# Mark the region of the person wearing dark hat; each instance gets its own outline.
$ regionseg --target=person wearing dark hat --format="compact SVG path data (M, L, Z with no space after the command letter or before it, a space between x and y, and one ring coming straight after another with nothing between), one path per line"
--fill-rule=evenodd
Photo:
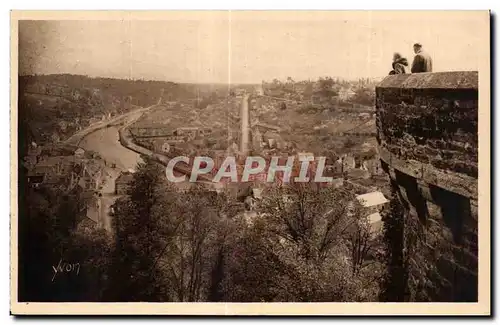
M406 67L408 67L408 63L407 59L403 57L398 53L394 53L392 65L393 70L389 73L390 75L397 74L405 74L406 72Z
M417 73L432 72L432 60L430 56L425 52L423 51L422 46L420 43L415 43L413 47L414 49L415 55L411 69L412 74L413 73Z

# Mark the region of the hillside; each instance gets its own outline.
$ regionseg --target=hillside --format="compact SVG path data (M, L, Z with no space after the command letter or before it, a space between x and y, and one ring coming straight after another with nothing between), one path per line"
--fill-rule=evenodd
M20 149L22 154L25 145L34 141L39 144L58 142L68 137L75 132L97 121L127 112L136 107L144 107L156 104L160 101L179 101L196 99L211 93L215 90L222 88L218 85L183 85L171 82L159 81L131 80L104 78L91 78L86 76L65 74L18 76L19 92L18 105L19 119Z

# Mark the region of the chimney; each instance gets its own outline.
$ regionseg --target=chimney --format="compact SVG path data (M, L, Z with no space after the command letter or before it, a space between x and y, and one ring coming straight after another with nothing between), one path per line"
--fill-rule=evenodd
M240 117L241 121L241 139L240 150L242 155L248 155L249 129L249 94L245 94L243 97L241 107Z

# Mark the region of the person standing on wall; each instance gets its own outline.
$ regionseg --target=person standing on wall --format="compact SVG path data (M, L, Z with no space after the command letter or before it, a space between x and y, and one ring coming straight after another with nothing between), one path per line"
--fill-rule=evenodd
M416 55L415 55L411 69L412 74L413 73L417 73L432 72L432 61L431 57L427 53L423 51L422 46L420 43L416 43L413 47Z
M406 74L406 67L408 67L408 63L407 59L403 57L398 53L394 53L393 58L392 66L393 70L389 73L389 75L400 74Z

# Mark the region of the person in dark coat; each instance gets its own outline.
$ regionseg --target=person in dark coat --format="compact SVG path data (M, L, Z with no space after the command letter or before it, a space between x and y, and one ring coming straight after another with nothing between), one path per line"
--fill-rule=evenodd
M414 51L416 55L415 55L411 70L412 73L419 73L432 72L432 60L430 56L430 55L423 51L422 46L420 43L416 43L415 45L414 43Z
M408 67L408 63L407 59L403 57L398 53L394 53L392 65L393 70L389 73L390 75L399 74L405 74L406 72L406 67Z

